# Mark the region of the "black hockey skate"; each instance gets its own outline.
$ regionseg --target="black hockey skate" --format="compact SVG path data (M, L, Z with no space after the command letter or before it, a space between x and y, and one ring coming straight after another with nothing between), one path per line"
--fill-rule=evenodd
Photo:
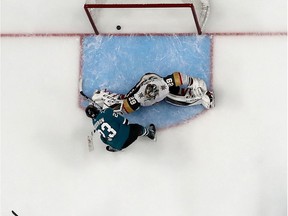
M156 128L154 124L150 124L148 128L148 132L149 131L147 135L148 137L149 138L154 141L156 141Z
M116 152L120 150L115 149L110 146L106 146L106 150L110 152Z

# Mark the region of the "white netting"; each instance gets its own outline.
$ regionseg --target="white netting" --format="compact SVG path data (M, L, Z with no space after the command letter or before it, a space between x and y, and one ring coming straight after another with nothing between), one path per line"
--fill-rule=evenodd
M88 7L92 6L88 10L92 20L92 26L94 25L99 33L109 33L113 34L132 33L199 33L200 29L203 27L207 20L209 12L209 0L87 0L86 4ZM158 7L146 7L142 8L137 6L133 8L117 8L118 5L128 5L130 4L136 5L138 4L141 6L147 4L158 5ZM116 6L112 8L97 8L99 4ZM175 7L166 7L165 4L175 4ZM208 7L203 8L203 1L207 6L206 2L208 2ZM191 7L189 7L192 3L195 10L195 15ZM96 5L96 9L92 7ZM159 7L160 3L162 7Z
M87 4L154 4L163 3L161 4L170 3L193 3L193 1L191 0L87 0L86 3Z

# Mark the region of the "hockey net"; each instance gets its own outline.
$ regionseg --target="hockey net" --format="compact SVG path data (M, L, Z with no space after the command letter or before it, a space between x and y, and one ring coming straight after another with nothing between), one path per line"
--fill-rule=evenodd
M209 0L87 0L84 6L87 15L95 34L165 34L190 33L201 34L206 23L210 9Z

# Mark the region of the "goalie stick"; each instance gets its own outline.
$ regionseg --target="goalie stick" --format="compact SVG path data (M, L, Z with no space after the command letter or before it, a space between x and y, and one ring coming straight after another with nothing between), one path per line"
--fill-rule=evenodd
M79 91L80 95L81 95L87 100L91 103L97 108L101 110L102 110L102 107L100 106L92 100L93 99L89 97L83 92L83 88L82 85L83 81L81 77L79 80Z

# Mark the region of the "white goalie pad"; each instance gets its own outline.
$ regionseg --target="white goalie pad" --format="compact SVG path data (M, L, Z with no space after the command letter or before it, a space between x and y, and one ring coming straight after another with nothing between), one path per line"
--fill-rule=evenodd
M178 106L190 106L202 104L202 98L200 97L195 97L190 94L187 94L187 92L184 96L178 95L176 95L169 93L165 99L165 101L171 104Z
M103 109L105 109L109 107L113 109L115 112L120 113L122 112L123 104L123 100L120 99L120 95L118 94L109 92L105 89L106 90L96 90L93 95L92 98L93 101L99 105Z
M186 94L182 96L180 95L176 95L169 93L165 99L167 103L169 103L178 106L187 106L202 105L207 109L209 109L215 107L215 100L213 92L209 91L207 91L204 95L200 96L196 96L191 89L186 90Z
M215 100L214 93L211 91L207 91L205 95L202 98L202 105L207 109L214 108L215 106Z

